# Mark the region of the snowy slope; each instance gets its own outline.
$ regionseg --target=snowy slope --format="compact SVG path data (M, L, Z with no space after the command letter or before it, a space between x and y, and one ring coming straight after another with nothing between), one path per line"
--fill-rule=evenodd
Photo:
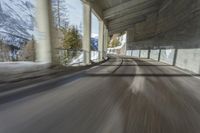
M15 37L19 37L29 39L31 36L33 32L34 26L34 7L33 0L0 0L0 33L4 38L11 38L9 37L5 37L6 35L9 36L14 35Z

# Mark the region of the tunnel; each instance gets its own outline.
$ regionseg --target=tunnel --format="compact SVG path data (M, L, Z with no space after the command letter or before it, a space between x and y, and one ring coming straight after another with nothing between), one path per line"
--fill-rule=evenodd
M142 50L142 52L148 51L151 57L157 60L161 60L170 64L186 69L195 73L200 73L199 54L199 16L199 1L197 0L188 1L184 0L121 0L117 0L113 1L109 0L94 0L92 1L88 1L96 12L101 16L105 23L109 31L110 36L111 35L122 32L127 32L127 50Z
M200 14L200 0L80 0L82 7L70 6L72 10L77 9L82 10L83 28L80 34L81 46L78 57L71 58L77 61L81 59L81 63L74 66L69 63L64 65L58 64L58 55L67 49L57 47L62 43L59 39L60 30L58 25L55 26L55 17L52 13L52 0L36 0L36 15L35 20L37 24L37 35L35 48L36 60L24 66L17 62L0 63L0 133L200 133ZM96 62L91 60L92 52L91 40L92 32L92 16L96 17L98 21L98 44L97 48L98 58ZM120 46L109 47L116 37L120 43ZM0 11L2 11L1 4L0 0ZM72 42L76 39L70 38ZM77 13L78 17L82 16ZM67 60L68 56L63 59Z

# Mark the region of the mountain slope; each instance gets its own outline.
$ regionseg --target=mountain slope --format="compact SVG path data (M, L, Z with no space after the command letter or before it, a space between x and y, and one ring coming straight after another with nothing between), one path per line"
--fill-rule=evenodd
M0 3L0 31L1 37L2 35L4 39L9 38L10 38L10 36L18 38L23 38L27 39L30 38L33 32L34 26L34 5L32 1L33 0L1 0ZM6 36L8 37L5 37Z

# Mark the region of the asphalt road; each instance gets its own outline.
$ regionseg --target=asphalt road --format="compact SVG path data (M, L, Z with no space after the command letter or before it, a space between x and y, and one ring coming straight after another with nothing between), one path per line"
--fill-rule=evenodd
M55 83L49 83L49 85L45 85L33 88L34 90L24 92L22 95L18 94L1 99L0 106L0 133L200 133L200 79L194 77L181 71L174 67L151 60L141 60L130 58L121 58L113 58L105 63L87 70L87 71Z

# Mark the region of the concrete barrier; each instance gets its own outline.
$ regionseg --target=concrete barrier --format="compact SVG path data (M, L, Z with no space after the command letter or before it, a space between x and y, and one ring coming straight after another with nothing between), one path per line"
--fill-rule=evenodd
M150 58L154 60L158 60L159 54L159 50L151 50Z
M176 66L190 71L196 73L200 74L200 49L178 49L176 64L175 64Z
M132 56L135 57L139 57L140 51L138 50L132 50Z
M132 50L127 50L126 53L127 56L132 56Z
M141 54L140 58L148 58L148 50L141 50Z
M174 55L175 49L163 49L162 48L161 53L160 61L168 64L173 65Z

